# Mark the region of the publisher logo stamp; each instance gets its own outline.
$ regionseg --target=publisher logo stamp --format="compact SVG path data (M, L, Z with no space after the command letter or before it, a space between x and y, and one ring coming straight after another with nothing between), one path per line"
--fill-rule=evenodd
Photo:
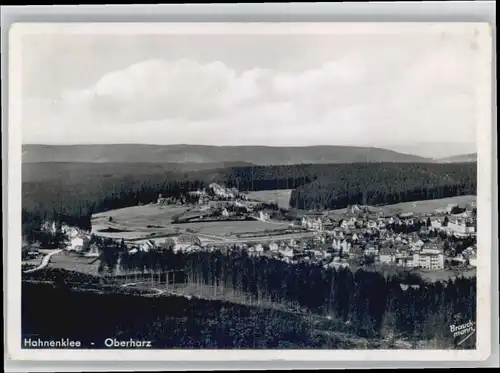
M450 328L450 333L452 333L456 341L456 345L459 346L461 345L476 333L476 323L473 321L469 321L469 322L457 325L451 325Z

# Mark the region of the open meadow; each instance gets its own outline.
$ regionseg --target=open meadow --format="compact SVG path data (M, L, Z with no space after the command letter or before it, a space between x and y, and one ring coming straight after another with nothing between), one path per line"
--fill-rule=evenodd
M260 233L268 231L270 232L287 228L288 224L269 223L261 221L254 221L250 220L248 221L234 221L198 222L178 224L174 224L173 227L178 227L183 230L188 230L192 233L227 237L236 236L242 233Z
M176 233L189 233L198 235L202 241L222 241L232 239L237 239L239 234L245 233L249 235L255 234L260 235L267 233L271 235L278 230L282 230L288 228L288 223L268 222L254 220L242 221L214 221L183 223L174 224L172 218L194 209L185 206L169 205L165 206L151 205L145 205L120 209L94 215L92 219L92 232L97 235L118 239L122 238L126 240L149 239L164 241L166 236ZM113 221L108 221L110 216Z
M160 234L173 233L174 229L171 224L173 217L183 214L189 211L189 207L172 205L161 206L155 205L149 205L129 207L105 212L93 215L92 220L92 231L95 235L116 238L132 239L149 236L151 233ZM111 216L112 221L108 221Z
M270 190L258 191L248 192L247 197L251 200L253 200L270 203L277 203L278 207L286 209L290 207L290 199L293 189L284 189L280 190Z
M49 268L58 268L79 273L83 273L96 276L98 275L99 260L96 260L96 258L89 258L83 257L75 253L72 253L65 251L52 256L48 265Z
M412 212L415 214L429 214L435 212L436 210L445 208L451 204L456 204L462 207L472 203L476 203L477 196L473 195L465 195L439 199L424 200L411 202L407 202L389 205L379 206L369 206L369 211L372 213L381 213L386 216L394 216L399 213L408 212ZM328 211L332 216L341 215L346 213L348 209L345 208L341 209Z

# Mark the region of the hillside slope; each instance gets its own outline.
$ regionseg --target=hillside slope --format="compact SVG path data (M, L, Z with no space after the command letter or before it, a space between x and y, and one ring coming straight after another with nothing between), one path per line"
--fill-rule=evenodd
M477 153L469 153L471 154L466 154L449 157L437 159L436 162L441 163L460 163L477 162Z
M370 162L433 162L429 159L379 148L369 147L337 146L281 147L253 146L214 146L192 145L154 145L132 144L88 145L46 145L24 144L23 149L23 163L56 162L128 163L133 162L160 163L164 162L173 163L210 163L233 162L247 162L260 165L284 165L306 163L347 163Z
M403 202L450 197L460 195L476 195L476 163L437 164L433 163L320 164L269 166L252 166L190 170L174 169L160 164L138 163L36 163L23 165L23 184L22 189L23 223L35 224L37 220L61 219L61 213L68 224L89 227L91 214L156 201L159 193L166 195L179 196L183 191L196 190L214 182L246 191L292 189L290 206L301 209L338 209L354 204L382 205Z

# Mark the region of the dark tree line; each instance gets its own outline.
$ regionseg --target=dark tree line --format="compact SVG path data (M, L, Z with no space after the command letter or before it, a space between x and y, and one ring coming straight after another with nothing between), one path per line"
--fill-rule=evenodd
M335 299L328 304L329 313L337 315L341 320L349 319L349 325L334 319L329 319L313 314L308 315L254 305L250 306L216 300L176 297L147 298L121 294L113 290L105 295L92 294L75 291L65 285L70 275L59 270L55 278L60 280L54 285L23 283L22 296L22 332L24 336L56 339L61 338L71 338L85 343L96 342L95 348L103 348L103 340L109 336L125 340L129 338L151 340L155 348L361 348L352 342L356 334L376 343L384 340L389 344L384 347L391 347L391 338L409 341L411 347L418 347L418 340L425 340L427 348L454 348L454 337L449 331L449 326L475 320L475 304L476 288L474 279L463 279L402 289L399 281L368 272L358 271L354 275L348 271L334 272L329 285ZM58 304L57 314L49 307L39 307L40 297L48 304ZM462 348L474 348L474 338L470 339ZM80 275L71 280L83 280ZM72 315L61 319L60 314ZM53 278L49 275L42 278Z
M172 296L168 297L150 298L112 293L104 295L73 291L63 287L53 287L49 285L24 283L22 291L22 335L28 337L37 337L49 340L68 338L81 341L87 348L105 348L104 343L105 338L115 338L121 340L150 340L154 348L220 348L232 349L245 348L334 348L351 347L348 342L315 334L301 317L278 311L257 309L218 301L209 301ZM40 307L39 299L44 299L45 304L58 304L58 311L56 314L51 307Z
M312 182L299 187L292 192L291 201L292 206L303 209L328 209L343 208L349 205L356 204L382 205L421 200L443 198L461 195L476 194L477 177L475 164L358 164L354 165L341 165L322 174Z

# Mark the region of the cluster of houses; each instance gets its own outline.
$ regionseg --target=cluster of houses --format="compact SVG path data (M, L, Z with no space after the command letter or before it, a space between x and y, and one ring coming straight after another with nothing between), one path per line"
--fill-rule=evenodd
M298 239L280 240L278 235L274 242L258 243L245 243L226 245L222 243L203 244L195 234L179 234L158 244L153 240L145 240L128 248L130 253L158 250L167 246L175 252L186 252L224 250L242 250L253 256L265 256L284 261L291 264L305 262L320 264L326 267L343 268L354 262L377 263L405 268L421 268L431 270L439 270L444 268L446 262L476 266L477 258L476 245L474 244L453 257L446 257L442 235L454 235L459 240L466 238L475 240L475 215L469 209L456 214L450 214L454 207L433 214L417 216L410 212L387 217L381 214L367 213L366 209L354 206L344 215L333 218L327 214L307 214L292 224L314 233L313 237ZM48 223L43 227L55 233L59 229L68 237L67 250L78 252L88 256L99 256L98 246L90 244L90 235L74 227L70 227L64 224L59 227ZM210 196L217 195L223 200L210 200L210 210L217 208L223 217L229 217L234 214L235 208L248 206L245 200L235 199L240 194L235 190L224 188L217 184L210 184ZM270 219L270 214L264 210L246 211L253 214L260 220L266 221ZM440 231L441 235L430 235L432 231ZM201 191L199 195L203 199L207 191ZM411 228L417 229L396 229L396 227Z
M449 234L458 237L463 237L476 234L475 223L475 219L470 212L465 212L460 214L456 215L441 217L434 217L431 219L431 223L430 227L434 229L439 231L443 231Z
M65 238L65 250L70 251L81 253L85 256L91 257L95 257L99 256L99 248L94 244L90 244L90 235L79 228L70 226L64 223L58 225L54 222L46 222L42 225L41 229L52 234L59 232L63 233Z
M128 252L132 254L139 252L147 252L156 250L160 250L164 248L172 249L175 253L179 252L183 252L187 253L205 250L200 238L193 234L181 234L176 236L170 237L166 239L162 242L158 244L153 239L146 240L137 244L129 248Z
M266 255L267 251L273 256L289 262L298 262L302 260L321 262L331 266L348 266L347 261L357 259L365 259L378 263L406 268L421 268L431 270L439 270L444 268L445 262L468 264L476 267L477 256L475 244L453 257L445 257L444 244L441 238L428 235L433 231L437 231L454 236L459 239L475 237L475 219L471 211L466 211L453 215L448 214L456 205L450 205L445 211L445 215L434 214L422 216L416 216L411 212L399 214L395 216L384 217L380 215L368 215L360 208L354 209L348 209L348 214L335 221L326 214L306 215L293 224L299 225L306 229L315 231L316 235L312 241L312 248L308 241L292 244L278 243L279 250L271 249L275 247L274 243L267 245L258 245L247 250L255 255ZM415 227L418 223L417 230L408 230L412 233L396 233L395 227Z
M213 200L233 200L240 199L244 198L236 188L227 188L216 183L211 183L206 189L188 192L188 196L198 198L198 204L202 205L208 203Z
M156 204L160 206L171 205L182 205L186 203L186 199L183 197L178 198L172 197L165 197L161 194L159 194L157 200Z
M337 227L348 230L361 229L363 228L379 230L386 229L388 225L409 226L416 224L417 220L412 213L403 213L396 217L385 217L381 216L357 217L353 216L342 218L336 221L331 218L326 214L319 216L305 216L298 222L294 223L294 225L299 225L309 230L330 231Z
M399 234L390 235L376 239L369 239L356 233L345 233L341 231L337 231L337 237L318 235L312 239L272 242L268 244L240 245L240 249L246 250L252 255L263 255L283 260L289 263L297 263L303 261L337 267L348 267L350 262L368 259L372 262L406 268L420 268L430 270L442 270L445 266L445 260L452 262L467 263L472 266L476 266L476 246L471 246L455 257L445 257L443 245L439 238L422 240L417 236L405 237L405 235Z

